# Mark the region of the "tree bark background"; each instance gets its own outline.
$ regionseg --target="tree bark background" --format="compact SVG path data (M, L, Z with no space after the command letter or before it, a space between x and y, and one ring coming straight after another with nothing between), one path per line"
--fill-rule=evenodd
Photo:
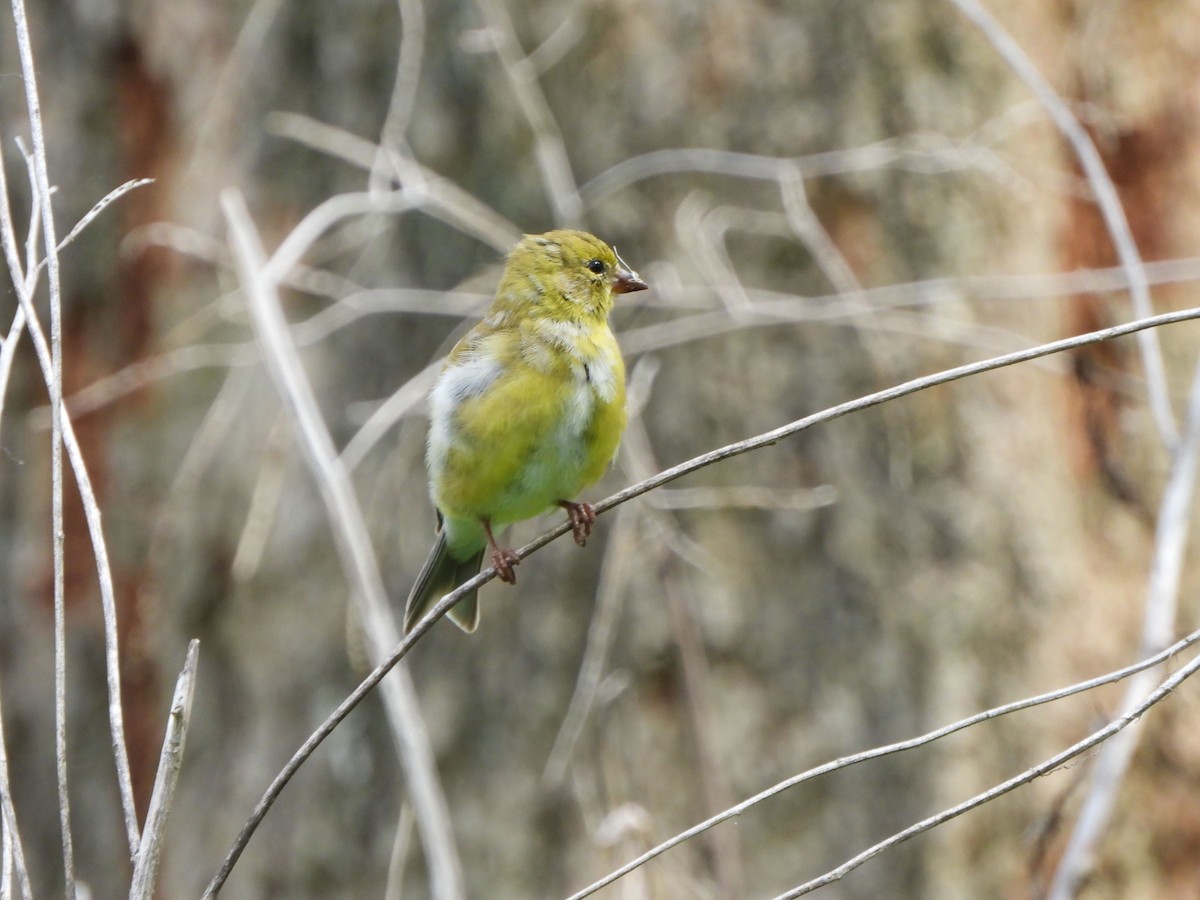
M1133 662L1167 457L1155 433L1136 345L1129 339L937 388L827 425L689 477L674 488L765 489L774 501L661 511L651 495L602 518L585 552L559 540L521 566L517 588L485 587L481 630L471 638L440 624L410 656L473 897L565 896L670 835L799 770ZM403 26L395 3L132 1L31 7L57 216L64 230L120 181L152 176L64 250L64 381L101 503L117 581L130 749L140 804L147 801L173 677L189 637L201 638L200 682L164 867L163 897L197 896L274 772L363 674L362 642L323 509L261 363L227 252L217 195L231 185L243 191L270 248L325 197L366 187L364 170L281 134L296 113L377 143L390 105ZM777 183L695 170L648 176L601 197L585 189L585 226L613 242L656 290L615 316L646 403L616 467L590 499L701 452L922 373L1132 318L1124 291L1037 291L1021 276L1115 265L1111 243L1074 158L1024 88L951 4L921 0L787 3L592 0L564 5L515 0L504 5L521 46L546 61L538 81L579 185L640 153L692 147L798 160L808 201L853 280L866 289L940 278L894 308L845 287L790 225ZM772 897L913 822L1036 763L1118 712L1119 687L979 727L924 750L872 762L795 789L648 865L611 896ZM1014 3L993 11L1089 126L1147 261L1189 258L1198 233L1200 17L1181 0L1142 3ZM53 787L48 428L34 356L22 347L0 434L0 685L16 803L37 886L49 895L60 877ZM406 790L375 699L353 714L289 786L233 872L228 897L381 896ZM421 64L406 143L414 157L531 233L560 225L539 170L534 135L497 56L489 3L426 3ZM845 897L1036 896L1065 842L1089 765L1084 761L891 851L830 889ZM1085 896L1126 898L1194 894L1200 829L1195 691L1190 684L1154 711ZM95 569L77 501L67 513L71 758L79 872L99 897L119 896L128 877L107 738ZM284 299L292 322L308 321L359 287L490 292L500 269L497 250L427 215L369 216L342 227L305 261L332 296L297 290ZM375 406L433 361L465 325L454 316L395 311L361 315L302 350L334 440L348 442ZM422 464L424 419L410 415L353 472L390 588L401 603L433 535ZM621 604L602 684L561 783L548 785L542 772L571 699L600 588ZM23 222L23 96L9 21L0 45L2 156ZM1195 360L1195 325L1161 332L1178 410ZM800 320L768 323L737 308L769 291L799 297ZM687 340L688 316L730 307L723 327ZM1191 305L1191 284L1155 287L1157 311ZM1180 633L1195 624L1195 564L1184 570ZM405 896L425 896L423 861L410 846ZM1013 276L1006 300L972 276ZM542 519L511 530L515 546L547 527ZM107 379L135 367L131 389Z

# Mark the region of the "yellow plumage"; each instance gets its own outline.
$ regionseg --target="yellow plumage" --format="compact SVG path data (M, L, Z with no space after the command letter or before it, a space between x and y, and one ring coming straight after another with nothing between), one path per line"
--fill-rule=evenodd
M404 620L407 632L440 597L477 573L490 544L492 562L502 579L514 583L512 552L497 546L492 531L559 505L568 510L577 543L583 545L595 516L588 505L572 502L581 490L598 480L614 456L625 425L625 375L622 357L607 320L617 294L647 288L604 241L583 232L565 230L525 236L510 254L494 302L485 317L453 348L430 396L430 428L427 455L431 495L439 517L438 539L409 596ZM463 598L448 614L463 630L474 631L479 617L475 595Z

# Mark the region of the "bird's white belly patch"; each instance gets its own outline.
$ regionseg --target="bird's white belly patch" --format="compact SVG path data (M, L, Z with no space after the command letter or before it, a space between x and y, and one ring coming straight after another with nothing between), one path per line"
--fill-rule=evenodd
M429 404L430 425L427 450L427 464L431 473L438 472L444 468L447 455L453 439L452 426L455 410L466 400L484 393L501 374L502 368L500 361L480 354L470 356L443 371L439 377L430 395Z

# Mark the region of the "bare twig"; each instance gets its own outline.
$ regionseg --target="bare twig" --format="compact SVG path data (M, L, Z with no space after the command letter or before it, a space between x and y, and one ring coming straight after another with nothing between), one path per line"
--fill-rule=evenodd
M661 574L656 578L662 594L682 668L685 689L684 694L694 736L699 779L707 812L728 807L733 801L733 793L717 747L710 693L710 668L690 591L680 588L684 578L694 577L697 568L705 578L709 574L693 548L694 544L676 518L653 503L640 508L641 518L661 534L665 548L675 551L679 559L642 558L638 562L640 569ZM744 895L741 848L738 836L730 831L710 834L707 841L718 893L727 900L733 900ZM649 476L660 468L641 414L631 416L622 443L622 466L638 480ZM631 376L631 396L647 398L659 364L653 356L639 361ZM587 691L583 698L590 705L599 679L588 685L582 669L572 706L584 687ZM669 573L682 570L678 560L690 564L679 579Z
M595 608L590 620L584 653L580 664L575 687L543 770L543 780L548 786L557 787L563 782L602 679L630 577L635 565L641 565L637 550L637 518L619 510L611 527L607 547L600 573Z
M10 900L13 871L13 843L4 821L0 821L0 900Z
M583 11L580 7L562 7L564 14L560 23L544 41L528 54L528 61L538 76L544 75L569 53L572 48L589 32L584 20Z
M342 461L346 468L351 471L357 467L371 449L398 420L423 402L444 362L439 358L408 380L383 403L358 430L344 448L341 455Z
M399 813L384 892L384 900L403 900L405 866L414 825L414 817L410 805L403 802Z
M215 344L189 344L141 360L100 378L64 399L72 416L77 417L93 412L153 382L200 369L255 365L260 359L253 342ZM448 295L430 291L372 290L357 292L342 299L325 310L291 326L294 342L299 346L314 345L362 316L384 312L415 311L439 315L460 316L478 312L488 301L481 295L460 293ZM34 410L38 424L48 423L48 410ZM445 302L434 302L439 295Z
M917 823L876 844L820 877L812 880L778 896L775 900L792 900L842 878L851 871L885 850L990 801L1053 771L1071 760L1092 749L1138 720L1145 712L1169 695L1200 668L1199 655L1176 673L1165 680L1134 707L1108 725L1039 764L965 801Z
M912 739L893 743L831 761L780 782L728 809L676 835L571 896L568 900L582 900L660 855L718 824L733 819L762 802L800 784L831 772L881 757L921 747L980 723L1019 711L1059 700L1118 681L1159 664L1200 641L1199 630L1163 651L1137 664L1057 690L989 709ZM1123 717L1097 733L1107 737L1128 722ZM1085 750L1077 743L1071 750L1077 755ZM1200 665L1200 655L1188 665L1194 667ZM1156 692L1156 703L1173 685L1165 691ZM1044 770L1048 771L1061 764L1061 760Z
M561 227L578 227L582 222L584 206L573 175L560 129L538 82L538 69L521 48L511 19L502 0L476 0L495 41L494 48L502 67L512 86L515 98L533 132L536 155L546 189L555 213L555 220Z
M6 739L4 734L3 717L0 712L0 829L4 836L6 864L3 880L0 884L0 896L10 897L10 869L15 871L23 900L32 900L33 894L11 793L11 785L8 768Z
M23 0L11 0L33 147L32 169L36 186L35 201L41 218L50 300L50 333L51 367L47 381L52 417L51 449L52 509L52 534L54 581L54 642L56 767L65 892L68 899L76 896L75 871L68 784L66 709L66 648L62 454L62 333L60 279L55 228L45 143L32 49Z
M760 435L719 448L668 469L608 497L593 506L599 514L690 473L723 460L777 443L781 439L836 418L952 381L1086 345L1125 336L1141 330L1200 318L1200 308L1168 313L1097 331L936 373L835 406ZM495 569L488 567L439 600L413 628L305 741L268 787L229 852L223 866L208 890L210 897L219 888L255 830L290 780L314 751L441 617L465 595L471 593L495 577ZM520 560L571 530L565 521L515 551Z
M981 158L992 151L983 147L958 143L943 135L915 134L861 147L788 158L706 148L672 148L656 150L624 160L591 179L579 189L589 206L646 179L673 174L698 173L772 181L777 181L789 171L799 171L804 178L854 173L889 167L904 168L920 172L942 172L979 167Z
M701 486L686 488L663 488L651 495L648 501L657 508L668 510L733 509L788 510L807 511L829 506L837 502L837 490L831 485L822 485L812 488L789 489L759 485L740 485L736 486Z
M1013 38L976 0L949 0L974 24L1041 103L1054 124L1070 144L1091 187L1122 267L1125 271L1135 316L1142 318L1152 315L1153 307L1143 264L1117 191L1092 140L1060 95L1056 92ZM1170 403L1169 390L1157 334L1145 331L1138 338L1146 373L1148 398L1162 441L1168 452L1172 452L1178 439L1177 427Z
M478 576L443 598L339 705L300 747L273 780L245 823L227 854L220 869L207 888L204 897L209 898L217 895L251 837L278 797L302 765L344 719L385 677L403 658L411 648L459 599L486 579ZM494 576L494 570L488 569L480 575Z
M83 508L98 575L104 630L109 720L116 771L128 839L131 843L131 857L140 842L123 720L115 591L98 501L72 421L64 408L60 408L60 415L53 420L61 422L62 436ZM49 377L51 363L50 348L33 307L32 298L22 293L20 299L27 312L27 324L44 377Z
M60 414L51 420L59 423L84 511L98 573L104 628L110 730L112 734L114 760L131 857L136 853L139 839L128 754L125 741L121 697L115 592L102 528L100 511L82 453L71 422L60 406ZM33 295L38 275L36 263L24 274L17 247L17 240L10 213L6 179L0 165L0 237L21 307L19 315L25 316L44 378L48 384L53 380L53 354L44 334L33 304Z
M673 579L664 577L663 591L680 657L686 691L686 698L692 721L702 792L706 808L713 811L730 805L734 797L726 768L719 757L715 739L719 729L715 728L710 692L710 667L693 602ZM724 831L711 833L707 837L720 896L726 900L735 900L745 895L740 839L735 831Z
M31 206L29 226L26 233L25 246L26 261L24 271L31 274L27 275L29 281L28 289L33 292L37 279L32 275L40 269L39 256L39 238L42 228L41 216L42 206L40 202L36 202L39 195L39 187L32 153L26 148L23 140L18 135L15 139L16 144L24 159L31 197L34 201Z
M733 318L744 317L751 311L752 305L745 287L737 273L727 251L725 237L730 225L728 208L709 209L707 197L701 191L691 191L675 208L674 227L679 243L688 249L689 255L697 270L724 304L726 313Z
M130 900L150 900L154 895L158 866L168 819L181 766L194 693L199 641L194 639L189 644L183 668L177 680L170 708L156 777L131 881Z
M3 415L8 384L10 380L13 362L18 344L25 329L26 317L24 307L18 305L8 332L0 346L0 427L3 423ZM14 273L14 281L17 281L17 273Z
M340 298L332 305L293 326L293 334L298 345L314 343L325 338L334 331L363 316L381 313L413 312L442 316L463 317L477 315L486 309L492 298L488 295L458 291L443 291L408 289L375 289L358 291Z
M381 132L380 144L371 171L371 187L376 190L383 190L383 166L389 156L407 146L407 132L415 104L424 48L426 26L423 0L398 0L401 30L396 73L388 110Z
M404 159L405 171L415 171L420 177L420 189L410 198L429 214L459 228L500 251L507 252L520 237L521 230L476 197L444 177L408 157ZM290 113L274 113L267 117L266 126L275 133L356 165L370 172L378 159L379 147L369 141L306 116Z
M61 251L81 234L83 230L111 204L133 190L153 183L155 179L145 178L141 178L128 181L111 191L94 204L92 208L75 224L69 232L58 244L58 250Z
M724 446L665 470L650 478L629 487L596 504L594 508L599 513L708 465L767 446L819 424L942 384L1068 350L1136 333L1142 330L1200 318L1200 307L1158 315L1013 352L981 361L967 364L915 379L826 409L762 434ZM515 552L520 558L568 531L570 525L564 522ZM485 580L480 577L467 583L476 586Z
M277 283L297 265L310 246L333 225L342 219L352 216L376 213L400 214L412 210L415 205L413 197L405 189L381 194L363 193L351 193L335 195L319 205L305 216L289 233L266 264L263 279Z
M11 897L11 880L14 869L22 890L22 896L28 900L32 895L22 844L12 801L2 714L0 714L0 830L3 834L3 871L0 875L0 898L7 900ZM7 334L0 346L0 427L3 423L3 411L16 350L25 328L26 315L24 306L18 305ZM24 279L12 229L4 169L0 163L0 220L3 224L3 242L8 260L12 282L23 291Z
M1157 520L1155 547L1145 604L1144 622L1139 655L1143 656L1165 645L1174 633L1181 573L1189 531L1190 515L1195 493L1197 466L1200 461L1200 363L1199 359L1194 374L1183 434L1175 452ZM1131 759L1139 741L1141 728L1134 725L1103 747L1090 777L1090 787L1047 894L1048 900L1068 900L1076 895L1083 880L1091 869L1097 844L1106 828ZM1131 680L1126 689L1123 709L1133 709L1156 680L1156 672L1148 670Z
M341 464L289 336L276 291L277 278L316 231L317 222L333 220L327 211L339 208L331 201L323 205L327 213L306 218L268 263L241 196L228 190L221 199L231 231L231 240L264 356L282 397L327 509L336 543L375 657L380 658L399 641L395 624L388 611L386 594L363 518L345 467ZM408 670L400 669L384 684L383 697L407 779L429 865L433 896L446 900L462 897L462 872L432 754ZM257 809L204 895L216 896L261 817Z
M190 186L194 189L217 182L217 168L227 164L228 156L222 152L231 134L235 133L236 114L245 108L246 94L255 84L254 64L260 59L262 49L283 5L283 0L253 0L246 10L235 40L227 52L206 93L208 100L204 108L196 113L186 168L179 179L185 189Z
M292 438L286 418L278 412L268 432L259 468L247 507L243 526L230 565L230 572L236 582L247 583L258 569L286 484L287 454Z
M885 339L877 314L865 301L863 287L850 265L827 231L809 202L803 176L797 166L785 168L779 178L779 189L787 220L797 238L802 242L834 289L851 305L866 308L868 314L863 334L865 346L877 367L878 377L889 382L897 380L901 371L894 343ZM893 482L898 484L912 482L912 458L910 429L894 407L886 407L885 419L889 466Z

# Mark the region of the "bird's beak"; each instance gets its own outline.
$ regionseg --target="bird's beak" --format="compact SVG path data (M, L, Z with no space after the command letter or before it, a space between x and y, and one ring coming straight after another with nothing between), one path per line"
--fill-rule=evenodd
M613 286L613 292L619 294L634 292L648 289L649 285L642 280L638 274L634 271L617 256L618 263Z

